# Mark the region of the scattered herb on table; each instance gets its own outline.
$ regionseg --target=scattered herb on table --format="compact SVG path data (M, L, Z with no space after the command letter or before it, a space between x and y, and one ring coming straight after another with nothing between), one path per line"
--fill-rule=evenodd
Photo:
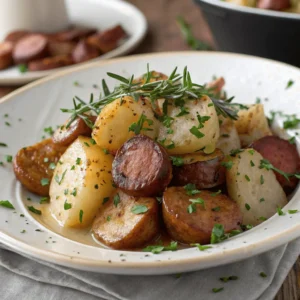
M5 208L15 209L13 205L12 203L11 205L11 202L7 200L0 200L0 206L7 207Z

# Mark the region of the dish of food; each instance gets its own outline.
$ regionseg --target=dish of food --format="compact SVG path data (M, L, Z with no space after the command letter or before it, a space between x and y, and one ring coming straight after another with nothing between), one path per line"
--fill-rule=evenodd
M127 34L120 24L103 32L93 28L72 28L59 32L47 34L32 32L21 30L10 32L0 44L0 70L4 70L15 64L21 73L29 71L40 71L49 70L87 61L109 52L117 48L124 39L127 38Z
M15 210L4 207L0 211L6 221L1 224L1 237L4 243L31 255L73 267L103 272L133 274L159 274L200 269L244 258L275 247L298 236L299 216L299 155L296 147L298 140L296 128L300 121L293 113L298 108L296 103L289 109L287 103L292 103L300 88L296 80L300 77L298 69L278 63L251 57L218 53L185 53L180 53L130 57L112 61L102 65L82 66L32 85L3 99L0 110L8 112L2 144L11 146L13 153L6 157L0 178L6 182L2 197L4 206L13 206ZM30 114L37 116L37 123L24 119L20 131L41 126L49 137L42 140L36 136L23 135L20 141L9 138L14 130L13 120L18 120L17 111L22 112L22 104L20 95L30 98L32 110ZM46 109L37 99L49 89L54 90L64 89L47 102L51 108ZM90 78L103 78L100 89L92 97L93 84ZM22 214L28 221L28 228L7 225L17 219L22 221ZM209 82L214 74L225 76ZM284 98L284 102L273 100L275 96ZM266 115L274 119L270 127ZM281 122L288 131L278 129ZM271 79L276 85L266 87ZM261 99L256 99L259 86ZM291 76L287 83L284 73ZM235 100L226 95L237 95ZM249 74L243 73L247 65ZM270 110L282 111L271 114ZM22 242L16 241L16 234ZM174 60L178 68L174 70Z
M257 0L259 1L253 0L226 0L226 2L227 2L243 6L254 7L263 9L279 11L283 11L295 13L299 13L300 11L300 1L298 0Z
M98 1L90 0L88 1L76 0L66 2L72 27L63 31L49 34L26 31L21 29L8 33L4 41L0 41L0 84L7 85L23 84L32 81L50 74L61 68L91 60L104 59L114 57L129 52L140 42L144 35L147 27L145 18L141 12L131 4L121 1ZM99 12L101 12L101 17L99 17Z

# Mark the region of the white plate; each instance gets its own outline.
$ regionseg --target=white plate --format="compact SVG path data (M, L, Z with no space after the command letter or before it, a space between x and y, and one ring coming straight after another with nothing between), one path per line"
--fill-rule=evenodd
M88 62L96 61L115 57L123 55L131 51L141 42L147 30L147 22L142 12L131 4L124 1L118 0L66 0L70 21L73 24L85 26L102 30L112 27L118 24L122 25L128 33L130 37L122 44L117 48ZM68 67L43 71L20 73L17 67L13 67L8 69L0 71L0 85L21 85L54 73L63 69L67 69Z
M226 89L229 95L235 95L238 103L254 103L257 96L264 100L266 111L281 110L287 113L300 112L300 70L294 67L265 59L233 54L201 52L178 52L135 56L79 66L33 83L14 92L0 101L0 141L9 144L8 148L0 147L0 160L4 160L4 154L14 154L22 147L33 144L41 139L45 127L61 124L67 116L59 111L60 107L72 107L72 98L75 94L87 100L93 90L92 85L100 82L100 78L107 78L106 72L122 73L125 77L134 74L138 75L145 72L147 62L151 68L169 74L176 64L181 71L187 65L195 82L203 83L209 81L213 75L223 75L226 80ZM76 235L70 235L75 241L62 236L66 232L59 232L54 226L39 222L35 215L28 212L26 206L31 205L38 206L36 197L29 201L25 200L29 194L15 179L11 164L5 162L5 167L0 167L0 199L11 201L17 210L15 211L0 207L0 241L13 249L40 259L79 269L101 272L124 274L159 274L174 273L201 269L241 260L276 247L300 236L300 213L282 216L275 215L270 219L251 230L219 244L213 245L213 248L202 252L195 248L186 249L172 252L168 251L157 255L150 253L104 249L96 245L89 237L89 233L82 237L83 244L76 241ZM300 189L284 209L300 209ZM295 81L294 85L286 90L286 83L291 79ZM114 79L107 79L110 88L114 86ZM82 87L75 87L73 81L78 81ZM12 126L3 126L7 120ZM2 116L7 113L8 119ZM26 233L20 233L24 228ZM26 217L19 217L22 213ZM35 230L40 228L42 232Z

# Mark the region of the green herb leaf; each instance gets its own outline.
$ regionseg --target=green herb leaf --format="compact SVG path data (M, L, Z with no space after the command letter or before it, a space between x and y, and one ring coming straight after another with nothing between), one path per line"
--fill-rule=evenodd
M137 135L140 134L141 131L153 131L153 129L147 127L143 127L143 126L145 122L148 123L148 127L149 126L153 125L153 121L151 119L147 119L146 115L142 114L139 119L137 123L132 123L129 128L129 132L132 131Z
M7 207L5 208L15 209L13 205L12 203L11 205L11 202L7 200L0 200L0 206Z
M144 205L136 205L132 207L131 212L135 214L143 214L147 212L148 211L148 207Z
M115 205L116 208L120 202L120 197L118 193L114 196L113 200L113 204Z
M294 81L293 80L289 80L287 84L285 89L287 89L291 87L294 83Z
M41 215L42 214L41 210L39 210L32 206L28 206L28 210L38 215Z
M28 65L23 64L19 64L18 67L19 72L22 73L26 73L28 69L27 66Z
M180 157L170 156L171 160L172 160L172 164L175 166L180 166L184 165L184 161L182 157Z
M294 210L288 210L289 215L290 214L294 214L298 212L298 210L296 209Z
M67 203L67 200L65 200L64 205L64 210L68 210L72 208L72 204L71 203Z
M189 131L195 136L198 138L203 138L205 135L201 132L199 130L196 126L193 126Z
M212 248L212 246L202 245L198 243L192 243L194 244L190 244L190 246L194 246L198 248L200 251L204 251L208 249Z
M268 277L267 276L264 272L260 272L260 274L259 275L264 278Z
M79 220L81 224L83 219L83 214L84 214L83 210L80 210L79 215Z
M226 162L222 162L221 165L223 166L228 170L230 170L232 168L233 164L233 162L232 161L228 161Z
M0 147L7 147L7 144L0 142Z
M49 179L47 178L42 178L41 181L41 185L44 186L49 185Z
M285 214L280 207L277 207L277 212L279 216L281 216L285 215Z
M10 162L8 163L12 162L13 158L11 155L6 155L5 157L7 162Z
M225 237L224 226L221 224L215 224L212 231L211 236L211 244L219 243L225 239Z
M190 184L185 185L184 188L186 191L187 195L189 195L190 196L195 195L201 192L200 190L196 189L196 185L194 184L188 183Z
M215 293L222 292L220 291L224 290L224 287L220 287L222 288L214 288L211 290Z
M176 251L177 249L177 243L178 242L172 241L169 246L156 245L152 245L148 246L142 250L145 252L151 252L155 254L158 254L162 252L163 251Z
M40 203L39 201L40 204L49 203L49 199L50 201L49 197L43 197L41 198L40 199Z

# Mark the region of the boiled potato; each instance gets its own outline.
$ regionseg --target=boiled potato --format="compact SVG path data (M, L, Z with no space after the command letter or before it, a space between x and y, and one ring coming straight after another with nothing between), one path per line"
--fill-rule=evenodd
M236 149L240 149L241 147L240 139L233 121L220 115L219 118L221 124L220 127L220 137L217 143L217 148L221 149L225 155L229 154L231 150Z
M159 122L155 119L153 111L149 102L140 100L136 101L131 97L123 97L122 101L118 99L107 105L103 109L96 120L92 135L93 138L100 147L107 149L112 152L116 152L122 145L122 144L135 135L134 131L129 131L129 127L134 123L137 123L142 115L145 115L147 119L144 123L142 127L152 129L148 131L142 130L140 133L144 134L154 139L158 135ZM147 120L153 121L153 124L148 124Z
M112 185L112 177L111 173L113 156L109 154L105 154L100 147L92 143L90 138L79 136L68 148L61 158L54 171L54 175L50 187L50 211L53 217L64 227L85 227L91 224L98 211L102 206L103 199L110 196L114 189Z
M250 105L248 110L240 110L238 113L238 117L239 117L237 121L235 121L235 125L239 135L241 142L241 146L245 147L249 145L254 141L265 136L273 134L272 133L269 127L267 119L264 112L264 108L262 104Z
M217 114L210 98L205 96L197 100L190 100L185 102L184 107L188 114L178 116L182 109L172 104L168 105L168 116L173 118L169 127L169 128L162 124L161 123L159 134L157 139L161 144L165 146L169 154L185 154L194 152L203 148L206 153L210 153L214 151L219 135L219 124ZM203 123L204 127L198 129L204 136L199 138L189 131L193 128L197 130L199 123L197 117L198 115L202 117L207 116L211 118Z
M260 169L260 162L263 158L259 153L252 149L246 149L234 157L230 157L228 160L232 162L232 167L226 169L226 177L228 193L232 200L237 202L243 214L243 223L246 224L256 225L261 222L264 218L269 218L277 212L277 207L284 207L287 203L287 198L282 188L276 179L275 175L272 170Z

